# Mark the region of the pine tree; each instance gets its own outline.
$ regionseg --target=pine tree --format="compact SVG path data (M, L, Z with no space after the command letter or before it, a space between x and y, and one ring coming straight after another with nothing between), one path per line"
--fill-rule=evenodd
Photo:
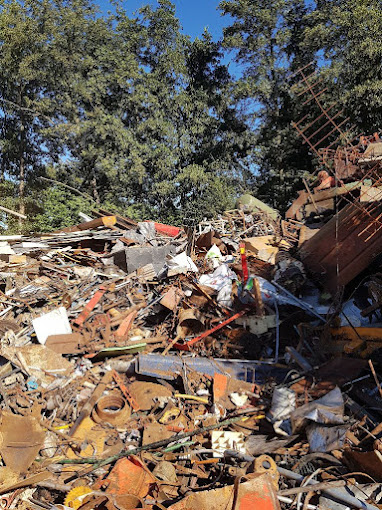
M256 162L256 190L258 197L283 211L295 194L296 188L301 187L300 178L303 173L311 168L311 159L297 134L291 126L291 122L297 120L301 114L299 103L294 101L289 92L288 76L300 66L304 65L312 60L314 53L303 45L303 32L308 20L308 8L303 0L266 0L260 3L249 0L224 0L219 4L223 14L233 17L233 23L224 30L224 44L226 48L236 50L236 59L244 68L243 75L238 85L243 94L253 101L253 114L256 124L256 147L254 151Z
M1 133L0 148L1 179L12 178L18 182L18 195L20 212L25 213L25 188L28 181L41 172L45 162L50 156L49 145L43 131L54 123L49 95L51 88L49 67L48 62L51 56L52 20L49 2L44 0L37 2L26 0L22 3L12 0L8 2L3 2L0 7L0 111L0 129Z
M304 32L305 46L320 55L325 72L332 83L333 93L340 104L345 106L346 112L357 127L359 132L372 133L381 129L382 125L382 7L380 0L355 0L335 1L319 0L309 18L309 26Z

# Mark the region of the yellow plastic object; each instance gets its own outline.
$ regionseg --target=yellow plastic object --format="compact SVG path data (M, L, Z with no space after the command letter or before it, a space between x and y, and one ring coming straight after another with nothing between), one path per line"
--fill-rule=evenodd
M175 407L171 409L165 411L163 415L159 420L159 423L164 424L168 424L175 419L178 418L181 413L181 411L177 408Z
M177 394L174 395L175 398L181 398L189 400L191 400L205 404L208 404L208 398L191 395L177 393Z
M70 508L77 509L83 504L83 500L84 496L93 492L89 487L81 486L71 489L65 498L64 505Z
M53 427L55 431L56 430L64 430L68 429L72 427L73 423L68 423L70 424L66 424L58 426Z

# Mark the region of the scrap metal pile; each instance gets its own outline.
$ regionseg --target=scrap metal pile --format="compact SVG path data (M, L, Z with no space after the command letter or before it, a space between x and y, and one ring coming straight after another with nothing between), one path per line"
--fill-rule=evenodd
M347 322L352 312L335 306L329 295L313 282L300 260L292 254L296 247L294 231L269 210L261 212L258 202L251 211L243 207L226 215L213 224L205 222L191 232L151 222L139 223L102 211L80 224L55 233L31 237L2 235L0 247L0 409L0 488L3 508L46 509L208 509L351 508L376 509L381 497L382 465L381 427L382 390L378 380L378 342L371 347L360 330ZM380 302L363 296L374 316L380 317ZM376 276L369 290L377 296L381 280ZM381 330L373 326L369 335L375 343ZM347 328L348 339L334 339Z

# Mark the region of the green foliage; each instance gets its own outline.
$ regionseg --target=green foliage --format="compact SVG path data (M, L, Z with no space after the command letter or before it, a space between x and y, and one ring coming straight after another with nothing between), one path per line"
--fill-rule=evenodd
M323 0L318 3L316 8L309 17L310 28L305 31L305 46L314 51L323 53L326 60L326 71L333 84L333 92L340 102L345 105L347 113L358 128L360 132L372 133L382 127L382 15L381 2L377 0L359 0L331 1Z
M0 161L2 177L15 177L19 182L18 190L22 209L24 197L24 182L32 175L41 172L45 157L48 153L48 143L43 135L43 131L51 121L46 112L50 112L49 96L45 93L49 88L49 77L46 64L50 56L51 20L46 11L46 2L36 2L9 0L0 4L0 32L1 36L0 57L0 95L2 115L0 117Z
M49 185L42 187L28 186L26 190L25 203L25 210L28 220L22 222L21 227L18 219L4 213L0 213L0 230L2 234L13 234L17 233L28 234L48 232L57 230L78 223L82 221L79 216L79 212L90 213L94 205L89 201L59 186ZM12 210L16 210L18 201L16 197L17 195L17 184L6 181L0 184L0 197L2 205Z
M73 158L66 166L66 175L82 180L81 189L87 189L96 200L111 203L135 217L142 216L180 223L190 207L203 200L204 215L211 215L217 210L222 212L230 197L218 201L213 198L223 188L226 193L232 193L234 182L241 183L243 170L249 168L253 137L247 124L248 118L236 108L237 102L232 94L233 82L226 67L220 64L222 57L220 44L213 42L208 32L194 41L181 34L179 22L174 13L174 6L169 1L161 1L157 9L147 6L142 9L136 18L131 19L119 8L112 24L114 28L99 44L105 49L93 59L92 70L101 65L104 85L93 92L98 111L76 92L72 100L78 104L73 121L65 124ZM87 92L94 89L87 72L84 78ZM113 62L110 70L101 62ZM114 90L111 98L108 90Z
M313 53L303 46L301 37L307 22L308 9L303 0L266 0L260 3L249 0L221 0L220 7L223 13L233 18L232 24L224 30L224 44L227 48L236 50L236 60L244 66L243 76L236 86L241 94L253 101L253 117L257 125L256 134L256 148L254 152L255 165L257 169L253 188L259 198L282 211L286 209L290 201L294 198L297 188L301 186L300 179L304 171L311 168L311 158L291 125L302 113L298 103L293 100L289 93L288 76L301 65L311 61Z
M118 2L114 14L102 15L91 0L0 0L0 194L5 205L29 213L30 219L22 224L23 231L52 230L78 220L77 212L88 210L92 203L58 186L46 186L38 177L48 175L92 197L93 203L138 219L150 218L180 224L190 216L199 219L216 215L233 205L236 197L246 191L255 192L259 198L283 211L294 196L302 174L312 169L312 158L292 127L291 122L303 116L311 117L311 105L304 106L289 93L288 75L311 60L319 67L325 57L326 71L322 75L332 95L344 103L360 130L372 131L381 125L382 99L381 37L382 19L379 0L323 0L315 4L301 0L221 0L221 14L231 16L232 24L225 29L223 42L215 42L207 31L194 40L183 34L172 3L168 0L159 0L156 7L145 5L135 16L128 16ZM233 50L244 71L240 79L234 79L224 63L224 49ZM18 219L7 218L8 232L21 228Z
M31 199L35 200L33 207L27 208L26 212L32 219L30 227L30 231L47 232L57 230L83 221L79 218L79 212L85 213L90 213L94 205L82 197L58 186L49 186L42 191L33 193ZM32 213L35 209L35 214Z
M319 97L323 103L332 104L334 100L343 105L356 131L370 133L380 129L382 124L382 13L380 0L321 0L315 3L302 0L266 0L260 3L249 0L222 0L220 6L222 13L233 18L231 25L224 30L224 43L227 48L236 50L237 61L244 66L243 76L237 85L241 93L254 100L254 116L257 121L255 158L257 169L254 187L258 196L283 211L295 196L296 189L301 187L300 177L306 172L312 170L312 156L291 126L291 122L304 117L307 123L320 114L315 111L314 103L305 104L295 95L289 93L288 77L301 67L311 62L320 72L320 88L326 88L327 92Z

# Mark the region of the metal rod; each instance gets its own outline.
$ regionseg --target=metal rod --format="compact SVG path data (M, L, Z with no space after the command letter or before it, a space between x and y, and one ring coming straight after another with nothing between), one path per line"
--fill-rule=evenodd
M310 98L303 103L304 106L313 100L316 100L314 101L318 102L318 98L325 92L329 89L325 88L319 92L318 93L314 95L312 90L311 92L313 96L313 97Z
M321 138L321 140L315 144L315 148L316 147L325 140L334 132L337 130L342 134L343 134L340 129L341 126L349 120L349 117L345 119L338 125L333 121L330 122L335 126L333 128L328 134Z
M290 505L295 502L294 501L294 500L290 498L278 495L277 497L280 502L286 503ZM317 510L318 506L309 504L304 507L308 510Z
M312 306L295 297L295 296L275 281L272 281L272 284L287 295L289 297L296 302L299 307L304 309L312 314L326 324L326 320L317 313Z
M312 61L305 65L306 66L301 67L295 72L288 77L289 80L298 74L302 74L303 69L304 70L315 63L315 62L313 59Z
M304 177L303 179L302 179L309 196L316 211L316 213L319 213L316 203L309 187Z
M335 106L337 105L337 102L335 102L327 108L326 112L321 113L317 118L312 121L306 126L304 127L303 132L304 132L311 127L323 117L327 116L328 112ZM296 123L299 124L309 115L307 115L301 119Z
M316 135L324 129L327 125L331 123L330 119L329 121L328 119L326 123L325 123L313 133L308 137L310 141L315 135ZM334 119L341 115L344 111L345 110L342 110L340 111L332 117Z
M347 483L346 480L332 480L334 481L318 482L312 488L312 483L305 486L301 486L288 489L282 490L277 495L285 496L314 491L314 492L337 487L341 487L346 486Z
M382 398L382 389L376 373L374 367L374 366L370 358L368 361L368 362L376 384L380 395Z
M164 440L159 441L130 450L124 449L116 455L103 459L92 457L77 459L66 459L58 460L57 463L62 464L94 464L94 470L106 465L113 463L121 458L131 456L146 450L153 450L164 447L173 442L178 442L183 439L197 435L212 430L222 427L228 426L244 419L244 416L237 416L209 426L198 428L192 431L181 433Z
M322 492L326 495L338 502L344 503L354 508L365 510L378 510L377 507L366 502L362 501L355 497L350 495L343 491L336 488L329 489L323 489ZM306 479L301 475L280 467L278 469L279 473L287 478L295 480L301 483ZM307 483L310 485L314 485L320 482L312 480Z
M303 90L303 91L298 94L297 93L297 97L299 97L307 92L311 88L313 88L323 81L323 79L321 79L316 82L312 84L308 87ZM313 73L314 75L317 73Z

